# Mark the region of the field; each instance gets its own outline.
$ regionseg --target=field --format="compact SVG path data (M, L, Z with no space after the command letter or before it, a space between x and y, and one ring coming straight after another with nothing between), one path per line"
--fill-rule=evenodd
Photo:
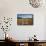
M18 18L17 21L17 25L33 25L33 19L31 18Z

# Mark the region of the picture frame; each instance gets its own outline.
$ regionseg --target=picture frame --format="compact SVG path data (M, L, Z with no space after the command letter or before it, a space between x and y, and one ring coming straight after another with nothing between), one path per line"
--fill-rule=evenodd
M33 25L33 14L17 14L17 25Z

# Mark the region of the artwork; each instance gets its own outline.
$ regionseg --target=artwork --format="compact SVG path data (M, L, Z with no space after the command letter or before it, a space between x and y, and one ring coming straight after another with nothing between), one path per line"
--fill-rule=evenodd
M0 29L3 31L5 35L5 39L6 39L7 31L10 31L10 28L12 24L12 18L10 17L3 17L3 18L0 23L0 27L2 27ZM2 22L2 20L3 20L3 21Z
M35 8L37 8L41 5L43 4L43 0L29 0L30 5Z
M17 25L33 25L33 14L17 14Z

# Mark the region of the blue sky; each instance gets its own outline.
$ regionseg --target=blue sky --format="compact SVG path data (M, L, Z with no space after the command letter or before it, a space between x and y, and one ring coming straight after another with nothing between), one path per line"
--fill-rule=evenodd
M32 18L32 15L34 14L17 14L17 18L21 17L22 18Z

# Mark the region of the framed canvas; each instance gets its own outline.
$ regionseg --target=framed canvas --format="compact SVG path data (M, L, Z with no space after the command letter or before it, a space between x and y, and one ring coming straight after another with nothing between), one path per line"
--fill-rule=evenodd
M33 14L17 14L17 25L33 25Z

